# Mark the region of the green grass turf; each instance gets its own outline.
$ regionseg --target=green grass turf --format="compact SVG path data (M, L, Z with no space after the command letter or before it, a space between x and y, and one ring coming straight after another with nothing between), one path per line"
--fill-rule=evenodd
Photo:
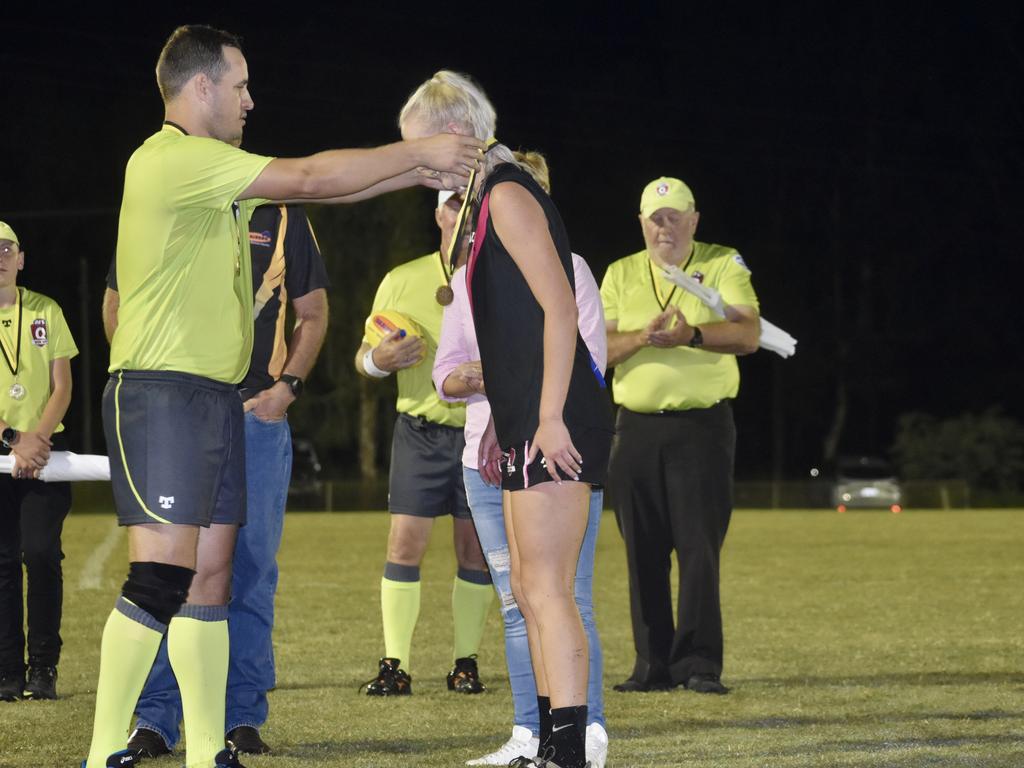
M734 690L724 698L687 693L619 694L610 691L631 669L632 655L623 549L611 515L606 515L599 545L596 604L605 653L607 715L611 740L609 766L708 766L792 768L810 766L1023 766L1024 753L1024 512L1008 511L857 513L744 511L736 513L724 552L722 589L727 643L725 680ZM462 698L444 690L444 676L450 665L450 593L453 570L450 521L439 522L423 570L423 605L411 662L415 695L399 700L378 700L356 693L382 653L378 590L388 519L384 513L351 514L289 514L283 548L276 636L279 688L271 694L271 719L263 732L276 754L244 760L250 768L325 768L329 766L454 766L499 746L509 735L511 711L497 608L488 626L479 660L488 694ZM0 704L0 767L77 766L89 743L101 628L127 568L124 535L102 567L98 587L81 584L86 561L114 524L107 516L74 514L65 525L65 645L57 701ZM180 753L148 764L175 768L183 763Z

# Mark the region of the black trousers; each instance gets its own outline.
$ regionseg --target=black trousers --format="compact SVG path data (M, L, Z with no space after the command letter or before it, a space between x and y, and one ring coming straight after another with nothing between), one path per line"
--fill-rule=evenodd
M36 480L15 480L5 473L0 478L0 671L24 672L26 638L24 630L23 587L22 566L27 573L28 657L31 664L39 666L57 666L62 643L60 632L63 592L61 534L63 523L71 507L70 483L46 483Z
M723 638L719 585L719 558L731 516L736 432L730 405L724 401L706 409L640 415L620 407L610 463L610 479L615 496L617 521L626 545L636 660L632 678L641 682L685 683L694 673L722 674ZM673 621L670 576L673 549L679 559L677 615Z

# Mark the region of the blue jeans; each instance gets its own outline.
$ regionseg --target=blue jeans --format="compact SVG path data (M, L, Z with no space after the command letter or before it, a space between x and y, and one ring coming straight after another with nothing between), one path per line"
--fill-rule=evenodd
M504 622L506 657L513 700L514 724L528 728L536 735L539 731L539 718L536 687L532 668L525 621L512 594L510 582L510 558L502 508L502 493L500 489L486 485L477 470L463 467L465 488L475 526L501 605ZM603 658L594 616L592 595L595 553L603 505L603 491L595 489L591 494L588 524L581 550L575 578L575 598L587 637L589 652L588 689L588 724L596 722L605 725L603 701Z
M287 420L264 422L250 412L245 415L247 498L247 522L239 531L233 561L232 594L229 610L230 655L226 704L226 732L243 725L259 727L265 723L268 713L267 692L275 686L275 670L271 633L274 621L274 599L278 578L276 556L281 540L292 460L291 435ZM158 732L172 748L178 740L182 709L179 691L168 660L165 637L136 708L138 726Z

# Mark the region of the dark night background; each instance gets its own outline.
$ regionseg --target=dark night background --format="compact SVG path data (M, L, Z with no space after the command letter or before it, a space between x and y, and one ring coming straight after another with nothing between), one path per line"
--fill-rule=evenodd
M107 361L99 314L102 280L113 248L124 163L163 118L152 70L164 39L178 23L205 22L243 34L256 107L246 127L246 148L259 153L296 156L325 148L374 145L397 139L396 113L412 89L442 66L468 72L484 85L499 113L498 136L510 146L539 149L549 156L554 192L576 250L586 256L599 280L609 262L643 247L636 215L641 187L659 174L679 176L693 187L702 216L698 239L737 246L751 267L764 316L799 338L798 354L785 362L764 351L741 360L738 477L801 476L822 457L830 433L842 452L885 453L892 443L897 417L913 409L944 417L997 405L1016 420L1024 419L1017 374L1024 360L1016 311L1024 221L1020 211L1024 170L1024 13L1019 6L864 5L833 10L816 3L714 7L597 3L576 7L502 6L503 15L462 4L362 5L322 12L309 4L273 12L181 3L175 9L37 18L5 9L0 56L1 218L16 228L29 259L20 283L58 298L92 367L88 377L78 357L70 434L103 450L97 407ZM343 300L344 288L335 281L334 303ZM423 192L424 221L429 221L429 194Z

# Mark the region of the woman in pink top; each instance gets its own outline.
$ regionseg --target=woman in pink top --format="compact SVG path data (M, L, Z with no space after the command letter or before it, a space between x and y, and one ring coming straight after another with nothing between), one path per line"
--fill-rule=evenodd
M478 468L478 445L490 418L490 408L485 393L476 338L463 267L452 278L454 301L445 309L433 372L434 385L442 399L467 401L463 468L466 492L472 516L501 603L505 629L506 656L514 707L512 737L496 751L466 764L473 765L506 765L517 756L534 757L538 750L542 718L550 716L538 700L527 639L526 624L513 595L510 577L510 558L502 505L502 490L485 482ZM595 550L603 503L603 490L592 489L588 522L575 576L575 597L587 637L589 647L587 757L593 768L604 768L608 742L603 708L601 647L594 619L592 589ZM579 330L596 364L603 373L607 359L605 323L598 286L584 258L573 254ZM538 152L516 153L516 158L546 191L550 192L546 161Z

